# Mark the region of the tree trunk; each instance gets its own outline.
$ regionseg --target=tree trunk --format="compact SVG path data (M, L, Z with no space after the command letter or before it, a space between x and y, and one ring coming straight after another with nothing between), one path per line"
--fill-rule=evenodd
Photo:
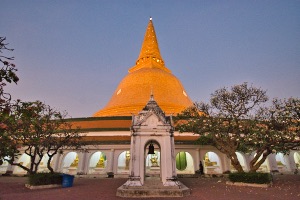
M235 169L239 172L244 172L244 171L237 157L236 153L237 145L234 145L230 142L232 141L227 141L227 143L218 139L218 138L215 137L213 138L216 145L215 146L218 150L226 155L231 161L231 163Z
M30 169L28 169L28 168L24 166L19 163L9 162L9 164L17 166L21 168L26 171L27 171L28 174L31 174Z
M231 161L231 163L236 170L240 173L244 172L244 171L239 161L235 152L231 153L230 152L230 157L229 157Z
M32 174L36 173L34 171L34 165L35 155L30 155L30 169L29 173Z
M48 158L47 165L48 170L49 168L50 173L54 173L54 171L52 167L51 166L51 161L53 157L55 154L49 155L48 153L49 160Z
M250 164L250 171L248 172L256 172L259 168L264 162L267 158L269 154L271 154L272 151L268 149L267 149L263 151L261 150L262 151L257 151L257 152L254 158L251 160L249 166ZM262 155L262 157L258 162L258 160L261 155Z
M49 168L50 173L54 173L54 170L51 165L52 158L56 155L59 149L58 147L56 150L52 151L49 149L47 150L47 154L49 158L48 157L47 165L48 170ZM51 152L53 153L50 153Z

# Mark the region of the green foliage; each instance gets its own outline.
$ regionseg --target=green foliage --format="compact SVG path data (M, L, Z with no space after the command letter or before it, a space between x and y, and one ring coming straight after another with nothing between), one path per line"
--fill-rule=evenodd
M38 173L34 174L31 174L29 177L29 184L32 185L41 185L58 184L62 184L62 175L59 173Z
M210 134L208 135L203 135L198 138L195 143L201 145L214 145L214 143L213 139Z
M54 172L50 164L52 158L57 153L59 149L73 148L78 149L82 144L81 140L82 136L77 127L72 127L72 124L64 120L68 113L62 113L39 101L33 102L27 102L17 101L10 110L9 117L9 122L7 126L6 132L9 137L6 137L9 150L6 155L11 159L3 158L13 165L17 165L31 174L36 173L39 165L44 155L47 154L49 158L47 166L51 173ZM24 166L15 159L17 153L20 147L24 147L25 154L29 156L31 161L29 166Z
M267 173L230 173L228 178L231 182L235 182L252 183L263 184L267 184L272 182L272 179L271 174Z
M12 106L11 101L11 95L8 93L4 91L4 87L9 83L13 83L12 82L16 83L20 80L19 79L16 74L17 70L15 66L11 61L15 59L12 57L8 57L4 55L3 54L4 51L13 51L13 49L11 49L7 48L7 43L5 42L6 38L0 36L0 160L1 160L6 156L11 153L11 150L9 140L9 136L7 133L8 126L8 122L11 120L9 114L10 110Z
M193 107L187 109L176 117L176 129L182 132L192 132L201 136L197 142L200 144L209 144L214 146L220 151L225 154L231 159L231 163L238 172L244 172L240 164L235 153L237 151L245 153L255 153L254 157L250 162L250 171L255 172L271 153L276 152L288 153L292 149L298 149L300 142L300 98L291 98L282 100L274 99L271 106L267 107L261 107L268 99L266 91L244 83L243 84L234 86L230 88L222 88L215 91L211 96L210 103L195 103Z
M230 89L226 88L222 88L215 91L211 96L210 103L195 103L193 107L187 109L176 117L177 129L181 132L191 132L201 135L198 142L201 144L209 144L215 146L218 150L227 155L231 160L232 165L241 173L243 170L234 152L241 151L245 152L247 147L244 144L245 139L252 131L256 126L257 122L253 120L253 114L255 110L259 108L259 105L267 101L268 99L264 90L252 86L245 83L233 86Z
M13 51L13 49L6 48L8 44L5 42L6 38L0 36L0 63L2 63L2 65L0 68L0 97L3 97L3 88L6 84L7 83L13 83L11 82L17 83L19 80L18 76L16 74L17 68L16 70L15 65L10 61L14 60L14 57L8 57L4 55L3 56L3 51Z

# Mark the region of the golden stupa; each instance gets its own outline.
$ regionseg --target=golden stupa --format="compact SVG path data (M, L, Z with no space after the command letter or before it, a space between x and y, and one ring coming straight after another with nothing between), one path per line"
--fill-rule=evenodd
M164 64L164 62L160 54L159 48L152 20L150 17L141 50L135 66L134 66L128 70L128 75L121 81L107 105L93 115L94 117L111 116L130 116L141 111L148 101L151 94L153 94L156 101L162 110L168 115L175 115L193 104L181 83Z

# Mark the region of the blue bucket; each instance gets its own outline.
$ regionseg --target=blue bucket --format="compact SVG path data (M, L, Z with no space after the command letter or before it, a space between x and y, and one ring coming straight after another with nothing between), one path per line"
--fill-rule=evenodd
M72 175L67 174L63 174L62 177L62 186L63 188L67 187L71 187L73 186L74 176Z

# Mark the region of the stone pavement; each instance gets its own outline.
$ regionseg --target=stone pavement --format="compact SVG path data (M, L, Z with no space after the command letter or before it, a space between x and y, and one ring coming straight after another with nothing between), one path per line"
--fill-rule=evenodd
M225 184L227 178L206 178L202 177L196 178L180 178L179 180L191 189L191 195L187 197L180 197L174 198L180 200L221 200L225 199L236 200L240 199L247 200L265 200L269 199L274 200L300 200L300 175L278 175L280 174L274 176L274 183L272 187L268 188L238 187L240 186L229 186ZM26 181L26 177L8 177L0 176L0 200L63 200L71 200L84 199L92 200L96 199L103 200L125 200L130 198L115 197L117 188L123 184L128 179L120 178L75 178L73 187L67 188L59 188L35 190L30 190L24 187ZM144 200L149 199L153 200L154 199L172 199L170 198L144 198Z

